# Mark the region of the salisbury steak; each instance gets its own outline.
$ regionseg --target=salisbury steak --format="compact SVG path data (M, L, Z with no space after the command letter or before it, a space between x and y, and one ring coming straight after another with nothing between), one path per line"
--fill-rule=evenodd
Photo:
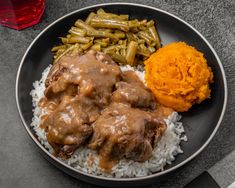
M117 64L108 56L100 52L90 51L85 55L64 56L54 64L47 78L46 83L45 97L40 102L41 107L47 110L47 114L42 119L41 127L45 130L48 142L53 147L55 155L65 159L70 157L78 147L88 144L89 148L97 150L100 155L100 166L106 169L110 169L119 159L124 158L142 162L150 158L156 143L165 130L166 126L156 109L156 103L152 94L139 79L133 71L128 71L122 72Z
M131 108L130 105L121 103L113 103L108 107L104 110L97 120L93 124L93 130L94 132L91 140L89 146L92 149L97 149L101 156L109 160L112 159L120 159L124 157L136 161L142 162L150 158L152 154L152 151L158 138L158 136L162 135L166 127L164 123L156 117L154 113L149 112L141 110L137 108Z
M92 133L91 123L97 119L102 109L110 104L110 99L116 82L120 80L120 76L121 72L119 66L114 63L109 56L99 52L90 51L90 52L84 55L66 56L62 57L52 68L47 78L46 84L45 96L41 101L41 106L47 109L48 114L44 117L41 126L45 129L48 141L55 151L55 153L61 157L66 158L70 157L77 148L83 144Z

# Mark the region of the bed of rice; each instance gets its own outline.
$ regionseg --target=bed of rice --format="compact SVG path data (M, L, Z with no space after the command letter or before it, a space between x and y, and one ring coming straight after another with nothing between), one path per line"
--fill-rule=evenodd
M96 152L85 147L77 149L77 151L73 154L71 158L65 161L64 162L71 166L84 172L96 175L100 175L108 177L114 177L121 178L146 176L155 172L164 170L164 166L174 161L176 155L183 152L181 149L180 144L181 140L187 141L187 137L184 133L184 129L182 123L178 121L182 118L179 116L177 112L173 112L166 120L167 128L164 134L153 151L153 155L149 160L142 163L124 159L120 160L118 164L114 166L110 174L104 173L99 167L99 158ZM47 140L44 130L39 127L40 123L40 119L42 115L46 114L46 111L38 106L38 102L44 95L44 90L45 88L44 83L50 69L51 65L46 68L42 74L42 78L38 81L35 81L33 85L34 88L31 92L32 100L34 108L34 116L31 125L35 131L41 144L51 152L53 151ZM144 80L144 72L139 70L135 70L129 66L124 66L120 68L124 71L127 70L134 70L141 80Z

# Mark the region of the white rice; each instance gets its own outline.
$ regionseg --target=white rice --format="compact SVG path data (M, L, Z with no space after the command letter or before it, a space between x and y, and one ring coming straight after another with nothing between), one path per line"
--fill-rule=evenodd
M100 175L108 177L116 177L120 178L135 177L145 176L159 171L163 171L166 164L171 164L175 160L175 156L180 153L184 153L181 149L180 144L181 140L187 141L187 137L184 133L184 128L181 122L179 122L181 117L177 112L173 112L166 120L167 128L164 134L158 143L153 151L152 157L148 160L142 163L124 159L120 160L119 163L112 168L112 172L109 174L103 172L99 167L99 158L97 152L84 147L77 149L75 153L71 156L72 157L64 162L71 166L84 172L96 175ZM32 102L33 102L34 110L33 109L34 115L31 125L35 131L41 144L51 152L53 151L47 140L44 130L39 127L41 120L41 116L46 114L46 111L38 106L38 103L43 96L44 98L44 93L45 87L44 83L47 76L52 65L49 65L42 74L42 78L38 81L35 81L33 85L34 89L30 93L33 99ZM144 72L133 68L129 65L121 67L121 71L130 70L134 70L140 79L144 81Z

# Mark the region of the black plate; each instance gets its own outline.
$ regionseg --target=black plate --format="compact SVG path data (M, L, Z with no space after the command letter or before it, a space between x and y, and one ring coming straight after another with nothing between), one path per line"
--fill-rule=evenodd
M213 48L199 32L187 23L179 18L167 12L151 7L142 5L126 3L112 3L93 6L81 9L71 13L57 20L40 33L31 44L25 54L21 62L18 72L16 83L16 99L20 116L27 131L33 140L47 159L62 170L75 177L88 182L103 185L117 186L120 185L137 185L149 183L159 179L182 166L192 159L202 151L215 134L221 122L225 109L227 101L227 88L225 74L221 63ZM157 21L157 26L160 36L163 45L177 41L183 41L204 53L209 65L212 69L214 74L214 84L212 84L212 94L211 99L206 101L199 105L196 105L186 113L182 113L182 119L189 142L182 142L183 154L178 155L172 165L168 165L165 171L144 177L139 178L119 179L100 177L84 173L74 169L64 164L57 159L44 149L37 139L34 132L30 126L31 120L33 116L32 109L32 99L29 93L33 89L32 85L35 80L39 80L43 71L52 61L52 56L50 49L59 42L58 37L66 35L69 29L77 19L85 19L91 11L95 11L102 6L106 11L121 14L129 14L131 18L144 19L152 19Z

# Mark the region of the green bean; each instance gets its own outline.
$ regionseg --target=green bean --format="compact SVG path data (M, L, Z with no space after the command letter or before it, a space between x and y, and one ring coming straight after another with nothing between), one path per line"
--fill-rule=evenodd
M106 13L103 9L99 9L97 12L97 16L98 15L103 18L115 18L121 20L128 20L129 18L129 16L127 15L119 15L111 13Z
M133 65L135 58L136 53L137 51L138 43L134 41L131 41L128 45L126 55L126 60L128 64Z
M126 47L127 49L126 44L112 44L103 50L105 50L105 53L110 51L114 52L118 52L122 49L126 49Z
M110 39L111 38L104 38L103 40L102 38L102 42L108 43L109 45Z
M58 45L60 46L56 46L51 49L52 53L53 52L57 51L61 49L65 49L66 47L66 45Z
M103 49L103 52L108 54L109 53L116 53L117 49L116 46L112 45L108 47Z
M62 37L60 38L63 44L69 43L68 42L68 38Z
M60 49L56 52L56 55L58 55L62 53L64 53L62 52L66 50L62 48Z
M140 39L136 42L138 42L138 44L144 44L145 42L145 40L144 39Z
M118 39L125 38L126 37L125 33L121 31L117 30L114 32L115 39L116 38L120 38Z
M108 38L106 37L113 39L119 38L121 36L119 35L114 34L104 31L99 30L95 30L93 31L89 31L87 32L87 36L90 36L100 38Z
M151 47L156 47L156 42L154 41L148 46Z
M97 28L97 30L102 31L108 32L111 33L114 31L111 29L99 28Z
M146 26L147 22L147 20L145 19L140 21L140 25L145 26Z
M65 44L66 47L68 47L72 46L72 44Z
M126 57L124 57L121 55L116 53L108 52L107 51L108 56L109 54L111 58L116 62L120 63L121 64L125 64L123 65L127 64L127 62L125 58Z
M132 20L128 21L128 24L130 28L137 27L141 26L140 25L140 22L136 19L134 20Z
M115 19L111 18L113 19L111 19L95 17L92 19L91 20L91 26L98 28L104 28L119 29L124 31L128 31L129 29L128 23L129 22Z
M156 48L159 49L161 46L160 39L157 32L155 27L154 26L150 26L152 27L148 27L150 28L148 29L152 36L156 44Z
M150 21L146 23L146 25L148 28L154 26L154 22L155 21L151 20Z
M146 24L147 26L147 20L146 19L141 21L140 22L140 26L138 28L139 30L143 30L143 31L147 29Z
M93 45L92 45L90 49L97 51L101 51L101 45L97 43Z
M156 50L154 47L150 46L149 45L148 49L150 52L151 53L155 52Z
M76 55L83 52L83 50L81 46L82 45L78 45L77 47L72 50L71 50L70 54L72 55Z
M78 44L74 44L76 45L73 45L68 48L62 53L58 56L57 57L54 61L55 64L61 57L65 55L70 51L76 48L77 46L78 48Z
M145 31L140 31L138 34L138 36L142 39L144 39L147 44L150 45L153 40L153 39L150 35L150 34Z
M86 36L82 34L72 30L69 30L69 32L71 35L72 36L78 36L82 37Z
M125 45L126 47L127 43L127 40L119 40L118 43L120 45Z
M121 50L120 48L120 54L124 57L126 57L126 49L122 48Z
M75 27L72 27L69 31L69 33L73 36L80 36L84 37L86 34L86 30Z
M129 31L133 33L138 33L139 29L140 28L134 27L132 29L131 27Z
M85 21L85 23L89 25L91 20L94 16L95 16L97 15L93 12L91 12L88 16Z
M87 50L89 48L93 45L93 41L89 41L91 42L84 44L80 44L80 46L83 50Z
M120 14L122 15L119 15L119 19L124 20L128 20L129 19L129 15L124 14Z
M81 37L77 36L73 36L69 38L64 38L62 37L61 39L64 44L68 43L72 44L70 43L85 43L83 44L89 43L92 38L88 37Z
M129 42L132 41L138 41L139 40L137 36L133 33L128 32L127 34L127 38Z
M64 49L60 49L55 53L54 57L55 59L66 50Z
M138 29L141 31L146 31L147 29L147 27L145 26L140 26Z
M127 45L125 44L120 44L118 45L119 44L115 45L118 52L119 51L122 49L127 49Z
M88 32L88 31L92 31L95 30L95 29L81 20L80 19L75 22L75 26L79 28L84 29Z
M137 54L147 57L149 57L151 53L147 48L142 46L143 45L138 46L137 53Z
M94 40L94 43L97 43L101 45L101 47L107 47L110 41L109 41L109 38L106 38L106 39L96 39L96 40ZM108 39L108 40L107 40Z
M103 16L107 16L112 18L118 16L115 14L111 13L107 13L101 8L97 10L97 15L105 17Z

